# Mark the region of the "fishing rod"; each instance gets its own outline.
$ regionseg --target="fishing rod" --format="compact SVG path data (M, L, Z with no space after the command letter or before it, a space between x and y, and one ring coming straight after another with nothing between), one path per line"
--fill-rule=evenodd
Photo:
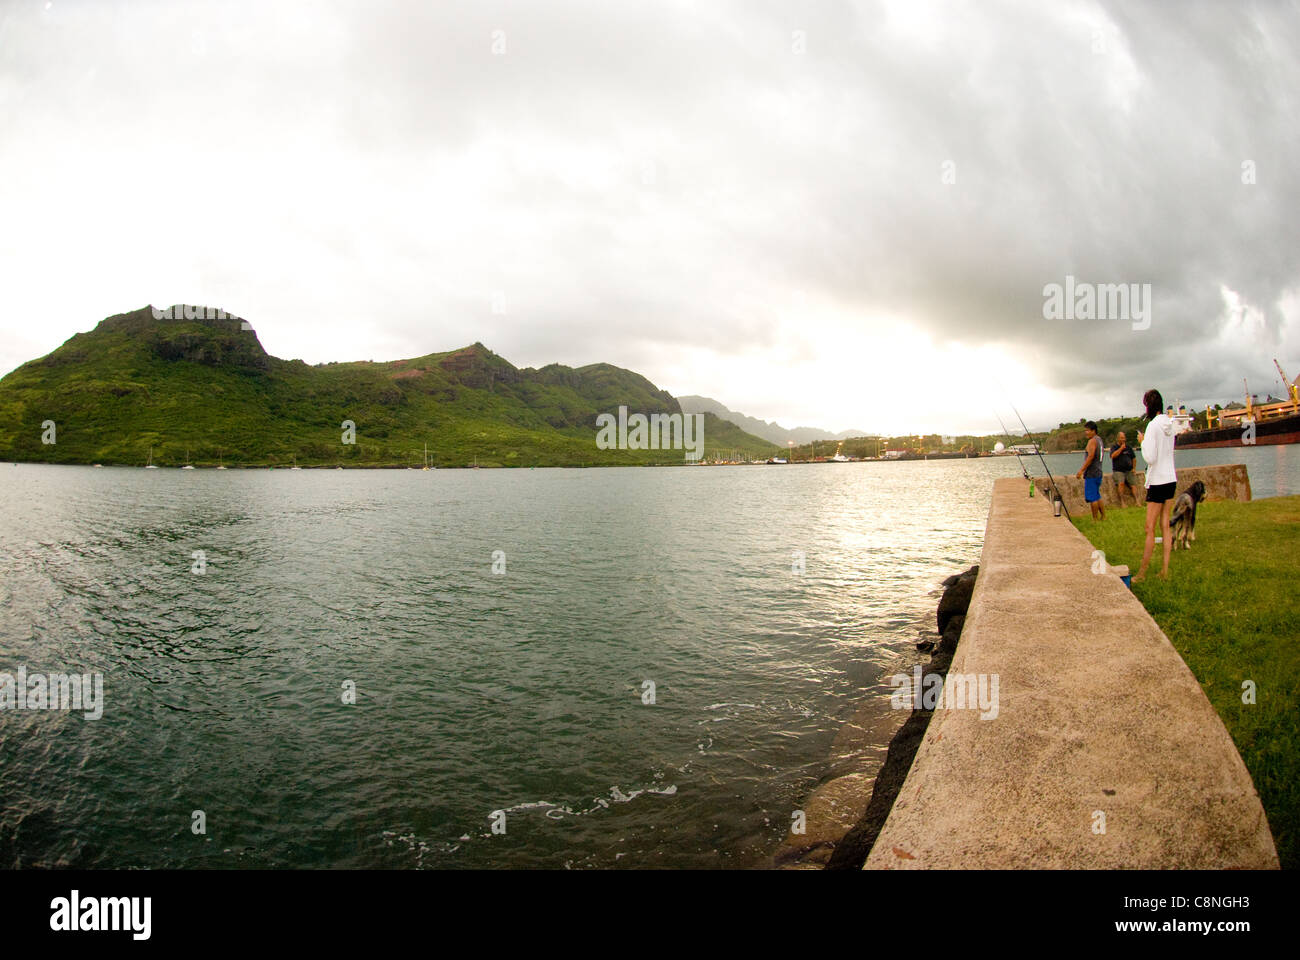
M1033 440L1032 435L1024 421L1014 406L1009 400L1008 402L1020 422L1026 434L1034 445L1038 456L1047 474L1055 496L1060 501L1067 520L1071 520L1070 515L1050 470L1042 454L1041 449Z
M1010 447L1014 455L1016 456L1021 468L1023 476L1026 480L1030 480L1029 475L1019 454L1018 449L1016 449L1017 445L1013 442ZM995 410L995 417L997 417L1005 435L1010 442L1013 439L1006 427Z

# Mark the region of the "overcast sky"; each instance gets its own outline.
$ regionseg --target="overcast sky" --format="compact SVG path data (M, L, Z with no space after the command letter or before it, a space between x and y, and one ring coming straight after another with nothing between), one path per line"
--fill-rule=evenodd
M836 430L992 431L1013 401L1032 426L1138 411L1146 387L1194 403L1281 388L1271 358L1300 375L1300 10L1295 3L1116 3L586 2L200 2L0 0L0 373L45 353L110 313L177 302L213 304L248 318L271 354L310 361L404 358L481 341L518 366L605 361L635 370L675 394L705 394L749 415ZM1045 284L1152 284L1150 328L1126 319L1044 319Z

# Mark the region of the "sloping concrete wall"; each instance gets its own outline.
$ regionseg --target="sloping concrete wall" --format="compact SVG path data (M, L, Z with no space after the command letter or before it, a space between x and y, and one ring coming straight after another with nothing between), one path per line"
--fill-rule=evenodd
M976 587L947 683L959 674L998 675L998 715L984 720L976 709L937 709L906 780L865 868L1278 868L1276 850L1254 785L1227 731L1187 666L1136 598L1115 574L1092 574L1091 544L1063 518L1054 518L1021 477L996 481Z
M1242 464L1231 464L1181 468L1177 469L1177 492L1181 493L1197 479L1205 483L1208 500L1234 500L1245 502L1252 500L1252 492L1246 466ZM1076 516L1091 511L1084 499L1084 481L1071 474L1066 476L1055 475L1056 484L1068 511ZM1125 490L1122 505L1119 500L1118 487L1111 472L1107 472L1103 477L1101 488L1102 500L1106 507L1133 506L1133 501ZM1145 471L1136 471L1134 486L1138 504L1145 504ZM1036 487L1042 491L1046 499L1052 485L1046 476L1034 476Z

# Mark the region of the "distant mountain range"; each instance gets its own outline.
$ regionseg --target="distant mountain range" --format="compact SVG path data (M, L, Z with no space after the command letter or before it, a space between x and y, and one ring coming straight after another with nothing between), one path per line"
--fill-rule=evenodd
M826 440L839 440L872 435L863 430L848 430L835 433L812 427L785 428L773 422L764 421L731 410L719 402L710 398L692 395L677 398L683 411L689 413L707 413L733 424L749 434L782 446L792 441L797 445Z
M77 334L45 357L28 362L0 380L0 459L44 462L143 465L149 457L158 465L274 465L415 466L423 463L425 444L432 466L527 466L683 463L684 450L599 449L596 417L601 413L681 414L680 402L637 373L603 363L574 368L558 364L520 370L479 342L454 351L389 362L352 362L311 365L268 355L249 322L210 309L179 306L158 313L150 307L108 317L89 332ZM735 451L751 459L771 456L773 445L708 412L704 412L704 455ZM347 444L345 420L354 426L355 442Z

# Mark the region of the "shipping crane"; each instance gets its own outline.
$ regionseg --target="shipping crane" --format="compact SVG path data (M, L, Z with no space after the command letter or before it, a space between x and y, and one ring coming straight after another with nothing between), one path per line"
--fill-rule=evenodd
M1274 363L1282 379L1283 385L1287 392L1291 403L1300 403L1300 375L1294 380L1290 379L1280 365L1278 360L1274 357Z

